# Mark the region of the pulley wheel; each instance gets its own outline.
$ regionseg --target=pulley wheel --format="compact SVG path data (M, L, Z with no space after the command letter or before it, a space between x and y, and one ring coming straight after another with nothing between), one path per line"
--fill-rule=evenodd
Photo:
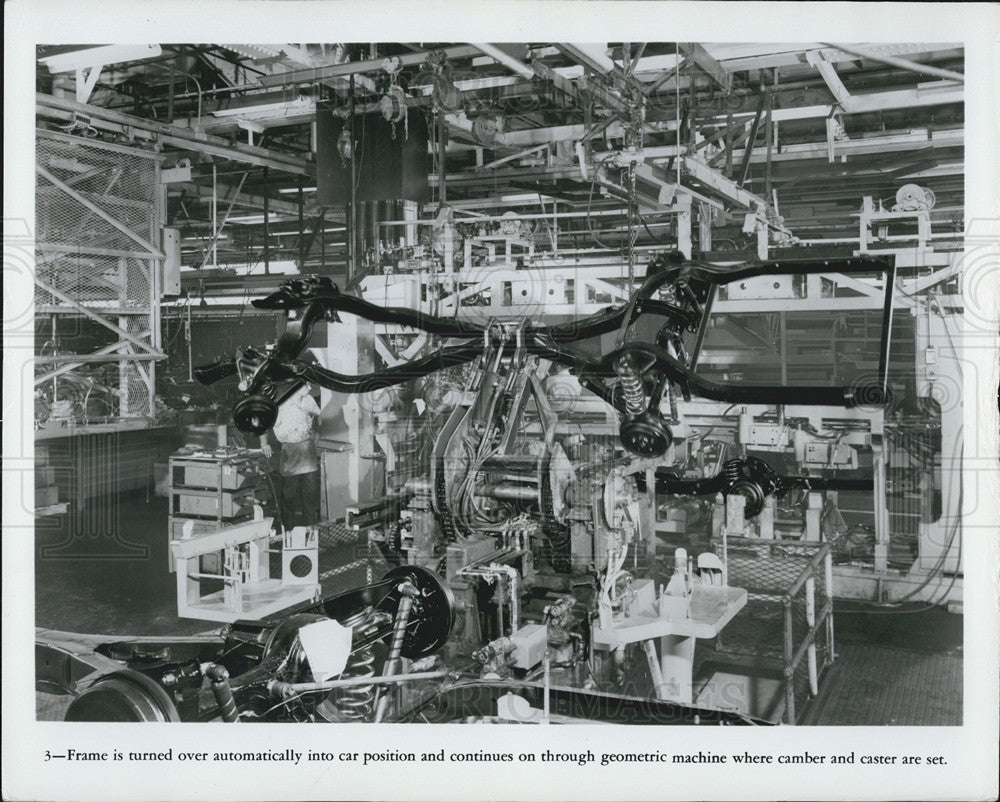
M233 414L233 419L237 429L245 434L259 436L272 429L278 414L278 406L274 401L262 395L251 395L240 400L234 405Z
M418 595L414 597L402 648L402 655L408 659L413 660L432 654L444 645L451 633L455 617L455 601L451 590L433 573L417 566L406 565L394 568L384 575L381 582L392 581L394 585L378 605L379 609L394 615L399 605L402 595L397 585L409 579L415 587Z
M848 407L888 407L892 405L892 392L890 387L884 387L876 384L856 386L848 389Z
M165 690L151 678L139 672L128 669L105 676L98 680L73 700L64 717L64 721L93 722L152 722L156 723L179 722L180 718L177 709Z
M761 487L755 482L744 480L739 480L728 490L728 495L737 494L743 496L746 501L744 509L744 518L750 518L757 516L763 509L765 501L765 495Z
M640 416L623 421L620 427L619 436L624 447L630 452L641 457L656 457L664 455L672 442L672 433L669 427L660 419L647 412Z

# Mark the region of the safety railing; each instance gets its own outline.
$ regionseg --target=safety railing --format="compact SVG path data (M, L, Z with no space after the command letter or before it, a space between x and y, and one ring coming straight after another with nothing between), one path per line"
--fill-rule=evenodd
M831 549L829 543L728 538L727 547L729 584L748 590L748 603L718 637L714 649L716 658L735 657L770 677L777 678L784 704L775 705L773 715L784 723L793 724L799 720L807 702L818 694L821 675L834 660L834 646Z

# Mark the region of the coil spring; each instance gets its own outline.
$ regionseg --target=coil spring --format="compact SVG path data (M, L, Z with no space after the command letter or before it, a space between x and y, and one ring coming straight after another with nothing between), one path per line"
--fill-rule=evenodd
M359 685L342 689L334 703L343 718L353 721L366 721L371 717L374 700L374 685ZM374 654L371 648L366 648L351 655L350 660L342 675L343 679L374 676Z
M631 357L626 354L616 363L616 371L619 376L624 401L627 412L631 415L640 415L646 411L647 401L645 390L641 377Z
M352 721L365 721L371 718L374 701L374 685L359 685L341 689L332 702L343 718ZM374 652L369 646L365 648L351 654L348 664L341 675L341 679L374 677ZM362 622L367 618L368 612L364 611L342 622L345 627L352 627Z
M443 535L446 541L454 541L457 537L457 531L455 526L454 519L450 512L447 499L445 482L444 477L444 462L442 458L438 466L434 491L438 508L441 511L438 520Z
M671 423L680 423L677 396L672 383L667 382L666 387L670 411Z
M737 481L743 478L743 461L736 459L724 462L722 470L727 481L727 485L731 486Z
M548 542L547 557L553 568L560 573L571 573L571 557L570 553L571 537L570 527L556 520L552 499L551 474L550 470L551 462L551 451L547 457L542 476L541 497L542 501L541 510L542 519L541 524L541 530Z

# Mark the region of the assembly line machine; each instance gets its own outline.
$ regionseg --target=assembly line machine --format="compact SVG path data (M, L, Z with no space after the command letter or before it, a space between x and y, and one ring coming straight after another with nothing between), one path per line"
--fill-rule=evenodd
M78 693L66 716L77 720L586 722L721 724L796 722L834 659L833 598L881 604L913 600L960 606L959 474L948 469L961 449L961 408L939 400L940 387L960 386L959 361L948 354L960 303L953 256L923 248L868 248L846 256L804 247L774 249L758 262L726 263L687 258L679 249L629 260L528 250L516 216L496 221L437 219L444 256L418 240L415 223L373 253L378 268L347 294L327 278L296 277L253 305L286 319L285 333L269 346L253 344L195 372L203 384L236 380L240 393L232 420L248 436L268 432L282 402L305 384L322 387L322 405L340 404L354 444L344 471L327 474L343 506L343 522L384 569L366 583L254 618L233 617L220 633L198 638L89 639L58 633L39 633L46 684ZM805 314L831 318L815 339L824 375L817 379L795 322ZM253 536L213 545L235 551L289 538L258 515ZM329 347L308 361L303 357L316 326L327 326ZM233 583L247 578L247 560L225 559ZM917 348L897 356L900 330Z

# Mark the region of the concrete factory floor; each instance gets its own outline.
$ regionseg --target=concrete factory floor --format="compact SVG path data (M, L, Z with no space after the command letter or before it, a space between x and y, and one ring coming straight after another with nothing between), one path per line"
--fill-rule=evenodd
M143 635L190 634L218 628L209 623L177 618L175 576L168 571L167 500L139 493L120 497L114 505L103 507L97 516L107 533L91 537L94 510L64 516L39 520L36 530L35 575L36 626L74 632ZM807 708L800 723L814 725L960 725L962 713L962 617L936 608L874 615L851 603L838 602L835 618L837 660L823 678L819 695ZM342 578L345 589L363 581L361 577Z

